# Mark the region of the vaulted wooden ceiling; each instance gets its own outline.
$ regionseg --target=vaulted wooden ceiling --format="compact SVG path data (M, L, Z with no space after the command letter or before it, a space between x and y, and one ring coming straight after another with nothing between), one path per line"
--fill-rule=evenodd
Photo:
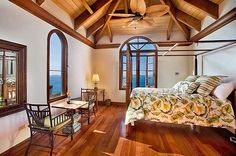
M55 4L66 12L74 21L74 29L76 30L83 27L87 30L86 37L94 36L95 42L96 44L102 36L107 35L109 36L111 43L113 39L113 34L117 34L121 35L126 34L130 35L145 34L151 34L161 32L167 33L165 34L168 41L171 37L172 32L181 31L188 41L190 37L190 30L193 29L197 31L201 31L201 22L207 15L215 19L219 18L219 4L224 0L145 0L147 7L158 4L165 4L169 6L169 11L166 15L159 17L155 17L147 19L151 25L146 25L137 23L135 26L131 26L127 27L127 23L132 19L128 18L120 18L109 16L109 14L116 13L132 13L130 9L130 0L52 0ZM46 0L35 0L40 5Z

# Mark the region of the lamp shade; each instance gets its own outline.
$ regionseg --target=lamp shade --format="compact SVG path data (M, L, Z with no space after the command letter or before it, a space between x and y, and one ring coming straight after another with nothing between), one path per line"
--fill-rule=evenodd
M97 74L93 74L92 79L92 81L96 82L100 81L99 75Z

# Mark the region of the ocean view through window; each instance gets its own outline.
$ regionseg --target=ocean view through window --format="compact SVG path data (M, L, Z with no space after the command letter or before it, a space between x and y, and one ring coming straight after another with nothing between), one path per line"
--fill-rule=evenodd
M58 30L52 30L49 34L48 42L49 46L48 59L49 63L48 64L48 100L53 99L52 101L66 97L67 89L67 44L65 36Z
M139 87L156 87L157 85L157 49L155 44L154 43L153 45L151 40L145 37L141 37L140 36L136 37L133 37L128 40L121 46L120 55L120 75L119 88L121 89L125 89L126 87L126 71L127 65L126 54L127 48L129 45L131 56L132 65L132 69L131 78L132 88Z
M59 36L55 33L53 33L50 39L50 74L50 82L51 92L51 96L58 96L62 94L62 80L61 65L61 61L59 61L63 58L61 58L62 52L61 54L62 48L61 42Z

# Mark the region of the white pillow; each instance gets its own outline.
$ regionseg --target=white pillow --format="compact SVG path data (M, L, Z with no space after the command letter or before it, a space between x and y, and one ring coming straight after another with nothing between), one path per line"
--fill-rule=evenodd
M217 97L219 99L223 101L226 101L227 98L231 93L234 89L234 84L231 82L227 83L223 83L216 87L214 91L213 90L213 95Z

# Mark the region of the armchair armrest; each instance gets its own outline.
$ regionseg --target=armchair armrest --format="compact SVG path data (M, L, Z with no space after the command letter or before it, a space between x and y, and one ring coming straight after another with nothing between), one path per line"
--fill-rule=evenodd
M67 110L67 111L61 113L52 118L52 125L55 126L59 125L69 120L73 121L72 120L72 118L73 118L71 110Z

